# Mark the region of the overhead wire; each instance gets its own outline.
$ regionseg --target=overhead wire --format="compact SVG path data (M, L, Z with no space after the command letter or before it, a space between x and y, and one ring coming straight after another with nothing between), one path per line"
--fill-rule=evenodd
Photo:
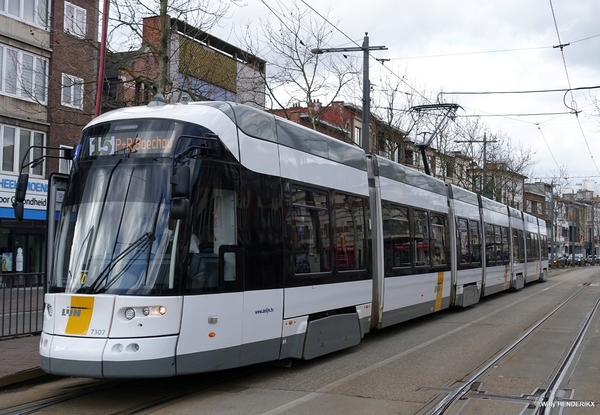
M358 47L362 47L363 46L351 38L344 32L331 22L324 16L320 13L304 0L299 0L304 4L325 21L328 23L351 42ZM424 96L421 92L417 90L406 82L403 78L399 76L395 73L389 68L385 66L383 62L380 62L382 66L395 76L399 78L401 82L402 82L412 91L417 94L430 103L433 103L430 99ZM369 52L369 56L375 59L375 57Z
M385 61L380 61L381 65L391 74L399 79L403 83L412 91L429 103L433 103L431 99L427 97L406 82L403 77L401 77L384 64ZM348 39L352 41L357 46L362 47L358 43L352 40L351 38L335 25L332 24L328 19L323 16L316 10L311 6L304 0L301 0L304 4L328 23L334 27L339 32ZM462 126L457 124L457 128L461 129L465 133L467 133ZM370 57L374 58L370 52L369 54ZM438 96L438 103L439 101L439 94Z
M587 148L589 154L594 166L600 175L600 170L599 170L593 155L586 136L578 116L578 112L576 106L576 102L573 95L571 83L564 53L564 47L570 44L563 44L561 40L555 12L552 0L549 0L551 10L554 24L559 44L554 47L560 49L561 54L566 77L570 92L572 102L571 103L572 107L566 107L574 111L581 134Z
M463 56L485 54L515 52L536 50L549 49L554 49L556 46L538 46L534 47L514 48L507 49L503 49L484 51L465 52L457 53L446 54L426 55L410 56L404 57L390 58L390 60L409 60L418 59L439 58L448 57ZM600 34L597 34L573 41L569 42L571 44L577 43L589 40L600 36Z
M552 48L560 48L568 84L569 89L559 89L511 91L492 91L470 92L451 92L438 94L438 102L441 95L464 95L469 94L473 95L494 94L518 94L564 92L571 95L572 100L571 104L575 107L576 103L573 96L573 91L589 89L598 89L600 86L596 86L572 88L569 76L563 49L570 44L580 42L594 38L600 37L600 34L591 36L574 41L566 45L562 44L554 10L551 0L549 0L552 11L553 19L559 42L559 46L552 46ZM508 118L513 117L555 115L559 116L571 114L575 113L580 130L593 163L599 174L600 172L594 159L582 126L578 116L579 110L566 106L572 111L563 113L514 114L488 114L485 116L503 116ZM397 74L390 68L384 64L385 60L379 60L370 53L368 55L378 62L392 75L396 77L414 93L421 97L425 102L433 103L432 99L426 96L408 83L405 79ZM350 43L359 47L363 46L350 37L343 31L304 0L300 0L302 3L330 25L343 36L348 39ZM507 52L530 50L535 49L548 49L551 47L543 47L527 48L507 49L485 52L478 52L455 54L454 55ZM551 153L551 155L557 165L556 160L540 127L540 123L527 123L535 125L542 136ZM274 10L267 5L264 0L260 1L267 6L272 13L276 14ZM479 115L460 115L460 117L475 117ZM435 55L430 57L451 56L453 55ZM407 58L397 58L400 59L409 59Z
M552 158L560 171L560 167L561 168L556 159L548 142L540 126L538 124L537 126L539 131L549 151Z

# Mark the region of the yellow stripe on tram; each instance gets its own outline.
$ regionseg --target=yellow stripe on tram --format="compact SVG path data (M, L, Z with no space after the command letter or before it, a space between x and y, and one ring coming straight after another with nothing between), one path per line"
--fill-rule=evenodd
M438 272L437 290L435 304L434 312L441 310L442 304L443 285L444 281L444 272Z
M94 297L90 296L73 296L71 299L68 322L65 330L65 334L78 335L87 335L88 330L90 325L93 312L94 301Z

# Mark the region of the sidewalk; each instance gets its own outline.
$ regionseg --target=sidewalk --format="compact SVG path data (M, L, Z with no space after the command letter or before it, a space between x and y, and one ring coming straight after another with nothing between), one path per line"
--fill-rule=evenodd
M4 339L0 339L0 388L35 378L46 374L39 368L39 351L38 349L40 338L39 334L38 335L23 336L11 337Z

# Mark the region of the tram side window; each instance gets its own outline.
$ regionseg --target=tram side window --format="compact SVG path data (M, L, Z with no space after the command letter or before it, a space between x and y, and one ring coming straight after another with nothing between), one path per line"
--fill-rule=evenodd
M503 258L502 235L502 228L499 226L495 225L494 227L494 231L495 253L495 257L496 265L501 265L503 262Z
M191 225L180 231L186 234L185 238L189 243L188 271L189 275L188 286L192 293L221 292L234 289L234 281L238 280L236 273L235 258L229 251L219 260L219 253L222 246L236 245L238 241L238 185L236 171L231 166L210 161L204 161L195 165L197 173L194 183L190 202L191 208ZM168 268L160 271L168 272Z
M431 213L431 241L433 260L433 266L441 266L446 264L447 248L446 218L442 215Z
M384 217L383 229L384 247L384 258L386 263L391 265L392 268L408 267L412 267L411 243L409 213L408 208L403 207L383 206Z
M518 235L518 231L514 228L512 231L512 237L513 257L513 261L517 263L520 259L519 252L519 245L520 243Z
M469 249L469 244L468 221L465 219L457 219L457 238L459 258L458 259L460 264L469 264L471 261Z
M518 244L519 256L519 260L520 262L524 262L525 258L525 246L523 232L522 230L518 230Z
M365 264L364 255L365 251L364 246L365 233L364 218L364 200L358 197L336 193L333 198L333 207L335 218L335 223L334 234L336 238L336 250L335 255L337 268L341 271L348 270L365 269Z
M494 225L490 224L485 224L485 236L486 258L486 266L490 266L495 265L496 259L496 250L497 248L495 234Z
M428 266L431 264L430 257L430 241L428 221L428 212L415 209L413 212L413 224L414 252L415 266Z
M501 233L501 255L502 261L505 265L506 264L510 262L509 243L509 232L508 228L504 227L500 227Z
M532 236L531 232L526 232L526 248L527 258L529 261L534 260L534 250L532 242Z
M473 220L469 221L469 226L471 242L470 252L471 254L471 263L481 263L481 240L479 228L479 223Z
M538 234L533 234L533 238L534 256L533 256L536 260L540 260L540 252L539 239Z
M329 233L330 223L327 196L326 192L314 190L306 190L298 188L291 188L292 211L290 227L292 237L291 243L293 252L292 256L294 273L299 274L326 272L331 271L331 264L330 255L331 247Z
M541 251L541 260L543 260L547 257L546 254L548 251L547 238L545 235L541 235L540 237Z

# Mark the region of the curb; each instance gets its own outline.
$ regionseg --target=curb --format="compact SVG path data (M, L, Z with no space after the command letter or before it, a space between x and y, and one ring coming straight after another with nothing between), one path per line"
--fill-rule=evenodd
M15 384L27 381L48 375L48 374L38 367L31 369L25 370L17 373L8 375L0 378L0 388L4 388Z

